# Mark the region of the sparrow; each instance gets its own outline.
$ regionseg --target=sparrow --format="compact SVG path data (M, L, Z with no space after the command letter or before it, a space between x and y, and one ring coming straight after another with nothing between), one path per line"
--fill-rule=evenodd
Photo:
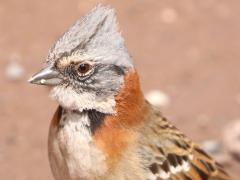
M28 82L51 87L51 97L60 104L50 124L48 145L49 159L53 175L56 180L183 180L227 180L231 179L220 164L218 163L168 121L156 108L146 101L142 92L137 71L127 50L116 21L115 11L109 6L98 5L74 24L54 45L50 50L45 64L42 70L31 77Z

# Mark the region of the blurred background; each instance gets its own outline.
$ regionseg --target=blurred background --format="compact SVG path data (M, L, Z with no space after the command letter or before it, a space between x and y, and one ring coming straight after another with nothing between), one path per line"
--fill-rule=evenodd
M229 172L235 179L239 179L240 175L240 62L240 1L236 0L150 0L108 0L104 1L88 0L0 0L0 180L53 180L49 167L47 155L47 138L49 123L57 104L48 97L48 89L28 84L27 79L42 66L49 48L60 35L82 15L88 11L99 2L110 5L116 9L121 31L141 77L142 87L148 99L160 108L163 113L181 130L199 144L225 166Z

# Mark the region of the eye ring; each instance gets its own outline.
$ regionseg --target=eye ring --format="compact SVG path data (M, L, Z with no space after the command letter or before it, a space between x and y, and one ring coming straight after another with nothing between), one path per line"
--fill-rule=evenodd
M77 67L76 69L79 76L82 77L83 77L89 74L90 72L91 74L92 67L93 66L88 63L84 62L82 63L80 63Z

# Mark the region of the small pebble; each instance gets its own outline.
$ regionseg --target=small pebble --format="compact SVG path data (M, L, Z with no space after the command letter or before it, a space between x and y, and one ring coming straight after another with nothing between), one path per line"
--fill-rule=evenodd
M161 15L161 19L164 23L171 24L175 22L176 22L177 18L178 18L178 14L176 10L172 8L166 8L162 10Z
M22 79L25 72L23 66L19 63L18 56L14 56L10 58L9 62L6 67L5 71L5 75L8 80L15 81L20 80Z
M212 155L215 155L221 153L222 151L221 143L219 141L215 140L208 140L204 141L201 145L201 146L203 149L203 150Z
M168 106L170 104L170 100L169 96L165 93L161 91L157 90L154 90L150 91L150 92L146 94L146 98L149 102L155 106L159 106L157 107L163 106L161 107L165 106Z
M240 120L235 120L235 121L229 124L224 131L224 134L223 139L224 145L230 153L236 160L240 161Z
M220 163L227 166L231 164L231 156L227 153L226 149L222 148L224 147L222 143L221 143L217 140L208 140L204 141L201 145L202 149L207 153L210 155Z

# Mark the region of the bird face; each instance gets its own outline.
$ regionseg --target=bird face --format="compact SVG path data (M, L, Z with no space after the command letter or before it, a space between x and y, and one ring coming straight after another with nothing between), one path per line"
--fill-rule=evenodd
M45 68L31 78L29 82L41 85L47 85L52 87L51 95L57 100L59 101L61 105L67 108L76 110L80 110L95 109L105 113L113 113L115 104L114 98L120 90L124 80L124 76L127 69L113 64L103 64L95 60L89 59L84 59L83 57L74 55L75 56L63 57L58 60L53 64L49 63Z
M85 59L77 56L71 57L65 57L55 63L54 66L58 73L61 80L60 86L67 87L71 87L76 93L93 92L98 96L102 96L115 95L119 89L122 83L124 74L124 67L117 66L113 64L103 64L97 61L89 59Z
M117 29L114 10L103 7L98 7L82 18L65 33L55 44L50 50L45 67L39 72L32 77L29 81L32 83L42 85L47 85L52 87L51 95L55 99L64 107L69 109L82 111L85 110L91 110L93 109L105 113L114 114L115 101L114 97L117 95L124 83L124 76L129 70L133 68L132 62L124 45L123 39Z

